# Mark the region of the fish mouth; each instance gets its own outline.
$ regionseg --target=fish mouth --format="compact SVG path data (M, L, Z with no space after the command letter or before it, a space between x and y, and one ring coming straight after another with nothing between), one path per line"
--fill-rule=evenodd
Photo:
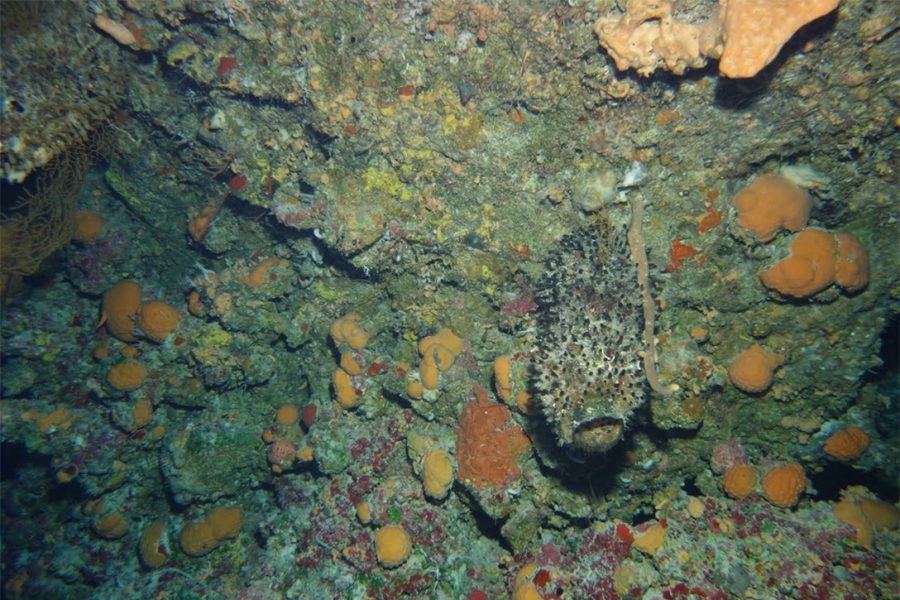
M621 440L624 430L624 422L620 419L608 417L602 417L587 421L579 425L573 434L573 445L583 451L588 452L605 452L614 446Z

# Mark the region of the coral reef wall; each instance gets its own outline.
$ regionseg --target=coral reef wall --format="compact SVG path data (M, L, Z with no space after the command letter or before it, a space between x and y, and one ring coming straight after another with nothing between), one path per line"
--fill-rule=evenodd
M1 2L0 240L2 315L0 410L3 591L10 598L210 597L217 598L865 598L897 595L898 355L897 61L900 18L890 0L743 0L511 2L191 1L99 0L55 3Z

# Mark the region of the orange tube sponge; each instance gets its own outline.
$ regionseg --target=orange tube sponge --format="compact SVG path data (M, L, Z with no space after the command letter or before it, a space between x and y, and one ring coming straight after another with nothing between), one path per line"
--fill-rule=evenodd
M757 470L750 465L744 464L740 464L732 467L725 472L723 480L723 486L727 494L733 498L738 499L744 499L754 491L758 477Z
M110 334L123 341L129 342L137 341L134 332L136 319L141 305L141 288L135 281L122 281L109 288L104 294L101 311L101 324L105 323Z
M139 362L131 360L127 360L113 366L107 374L107 382L114 388L121 391L132 391L140 388L143 384L147 376L147 371L143 364Z
M817 229L806 229L796 236L791 245L791 255L760 275L763 284L770 289L774 289L784 295L799 298L810 296L828 287L835 279L836 238L829 232Z
M768 174L759 177L735 196L734 205L739 215L738 224L754 233L759 241L766 242L772 239L781 228L796 232L804 228L808 221L811 204L811 200L807 192L787 179L778 175Z
M848 292L853 293L866 287L869 280L869 264L868 255L865 249L856 237L848 233L836 233L835 237L837 241L837 258L835 274L835 282Z
M823 448L826 454L841 461L852 461L859 457L866 449L869 445L870 441L869 437L864 431L857 427L853 426L833 433L826 441Z
M176 309L164 302L160 301L152 301L141 304L138 321L138 326L145 336L154 341L161 343L177 326L180 320L180 315Z
M774 370L783 364L783 355L772 353L755 344L739 354L732 362L729 368L729 378L737 388L747 393L759 393L768 389L772 382Z
M806 486L807 480L802 466L796 462L792 462L771 470L764 475L762 482L763 492L766 499L774 505L787 508L795 505Z
M375 536L376 556L379 563L386 568L394 568L399 566L406 561L410 554L411 550L411 539L405 528L399 525L388 525L377 529Z

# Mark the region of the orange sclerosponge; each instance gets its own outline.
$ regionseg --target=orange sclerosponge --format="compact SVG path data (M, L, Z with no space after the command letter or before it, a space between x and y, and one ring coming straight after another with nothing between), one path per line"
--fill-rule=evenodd
M380 564L387 568L393 568L399 566L408 558L411 551L411 540L409 535L405 529L399 525L388 525L377 529L375 536L376 556Z
M763 492L766 499L776 506L787 508L795 505L806 486L806 477L802 466L794 461L779 467L775 468L766 473L762 481Z
M353 350L360 350L364 348L368 341L368 333L360 326L361 317L354 313L350 313L338 319L332 323L330 330L331 336L337 346L346 342Z
M865 249L856 237L847 233L836 233L835 237L837 241L838 251L835 276L835 282L848 292L852 293L863 289L869 281L869 264L868 255Z
M98 212L90 210L78 210L75 215L75 221L76 227L73 235L73 239L79 242L86 243L91 243L97 240L102 235L105 228L106 222L105 218Z
M160 301L145 302L141 305L139 314L138 325L145 336L156 342L163 342L168 335L176 328L180 320L180 316L176 309L164 302Z
M767 174L759 177L748 187L742 190L735 196L734 203L739 215L739 225L752 231L760 241L766 242L772 239L781 228L793 231L798 231L806 226L809 216L811 201L807 192L785 178L775 174Z
M729 368L729 378L738 389L748 393L757 393L765 391L771 385L774 370L783 364L783 359L782 355L769 352L755 344L739 354L732 362Z
M127 360L113 366L107 374L107 381L113 388L123 391L132 391L138 389L144 382L147 376L147 371L142 363L132 360Z
M868 446L870 442L869 436L864 431L857 427L853 426L833 433L826 441L823 448L826 454L839 460L846 461L850 461L859 457Z
M123 341L129 342L137 340L134 333L136 319L141 305L141 288L135 281L121 281L110 288L105 292L102 303L101 324L105 323L110 334Z
M180 533L180 542L183 550L190 556L202 556L216 548L223 540L233 538L237 536L241 528L243 520L242 509L238 507L215 507L203 521L186 524Z
M757 470L750 465L744 464L740 464L732 467L725 472L723 480L723 485L726 492L729 496L738 499L743 499L750 495L754 490L758 479Z
M817 229L806 229L796 236L791 245L791 255L760 275L762 282L767 288L776 290L784 295L800 298L812 295L828 287L834 281L835 271L836 241L834 235L829 232Z

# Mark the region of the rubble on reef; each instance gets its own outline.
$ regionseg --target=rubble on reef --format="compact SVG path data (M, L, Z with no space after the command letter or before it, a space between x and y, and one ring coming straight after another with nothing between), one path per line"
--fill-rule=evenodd
M897 596L898 536L898 207L895 195L897 14L888 0L738 0L394 3L104 0L48 4L3 2L0 252L0 438L3 598L440 598L493 599L864 598Z

